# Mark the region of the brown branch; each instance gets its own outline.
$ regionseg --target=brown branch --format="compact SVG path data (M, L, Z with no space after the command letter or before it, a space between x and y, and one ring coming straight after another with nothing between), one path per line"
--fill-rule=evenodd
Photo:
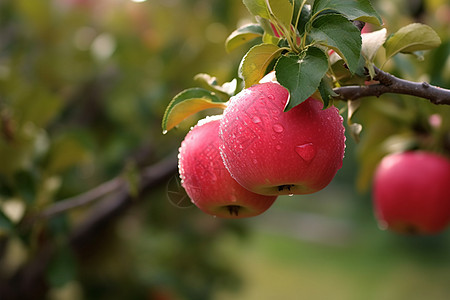
M67 211L71 209L86 205L106 195L107 194L119 189L121 187L127 182L120 177L116 177L84 193L73 197L58 201L42 211L39 215L39 217L48 218L53 216Z
M148 193L165 182L176 173L177 167L176 154L171 154L164 159L142 170L140 177L139 194L136 198L129 194L128 188L125 180L118 178L112 180L79 196L68 199L63 204L49 208L43 216L50 217L72 208L92 202L99 196L100 200L91 208L87 217L70 232L66 242L71 246L75 253L79 256L98 241L102 231L117 217L122 214L131 206L136 203L137 197L141 197ZM5 278L0 270L0 298L7 300L36 299L43 299L49 287L46 283L44 275L52 258L58 249L53 240L45 240L32 259L19 269L11 277Z
M374 96L378 97L386 93L402 94L414 96L427 99L432 103L437 105L442 104L450 105L450 90L430 85L429 83L425 82L419 83L406 80L396 77L375 67L375 75L373 79L380 82L377 84L362 86L346 86L334 89L334 92L337 93L336 99L345 100L354 100L365 97Z

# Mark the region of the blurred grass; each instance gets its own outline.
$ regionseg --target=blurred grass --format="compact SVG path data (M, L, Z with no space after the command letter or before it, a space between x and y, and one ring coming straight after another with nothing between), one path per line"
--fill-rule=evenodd
M244 244L228 239L223 239L223 246L229 254L234 256L234 266L243 278L243 288L238 292L218 292L216 299L220 300L233 299L237 300L302 299L332 299L355 300L359 299L376 300L418 300L427 299L446 300L450 294L450 276L449 259L447 255L423 254L423 259L417 259L412 248L395 249L385 242L391 238L391 233L386 232L364 231L382 243L368 242L364 236L345 246L331 247L327 245L312 243L277 234L272 234L256 229L251 239ZM407 238L409 246L414 247L413 238ZM434 257L424 257L430 255Z

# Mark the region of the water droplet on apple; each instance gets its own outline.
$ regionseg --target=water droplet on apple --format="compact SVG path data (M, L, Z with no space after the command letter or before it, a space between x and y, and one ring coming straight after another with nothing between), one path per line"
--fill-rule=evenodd
M281 150L281 145L276 145L276 150Z
M257 159L253 159L253 163L256 164L258 163Z
M261 121L261 120L258 116L254 116L252 119L252 122L256 124L260 123Z
M266 96L268 97L267 98L270 100L274 100L275 97L271 94L270 94Z
M276 135L272 135L271 137L274 141L276 139Z
M307 162L310 162L316 155L316 150L315 146L311 143L307 143L302 145L297 145L295 148L295 150L300 157Z
M282 133L284 131L284 127L280 124L278 123L273 125L273 130L278 133Z

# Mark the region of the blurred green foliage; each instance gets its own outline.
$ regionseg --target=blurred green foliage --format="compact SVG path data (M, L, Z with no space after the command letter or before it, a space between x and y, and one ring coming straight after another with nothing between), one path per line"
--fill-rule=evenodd
M376 229L367 192L361 196L354 189L355 181L362 188L369 188L371 172L376 163L393 143L392 136L407 144L410 134L422 133L430 115L441 113L448 129L449 111L447 107L435 107L423 100L397 96L384 96L380 99L366 99L355 117L364 127L359 146L349 139L345 163L332 185L322 193L299 199L295 197L279 201L266 219L247 221L221 221L205 215L192 207L182 208L174 206L168 198L168 177L144 195L131 199L132 205L117 211L113 222L99 223L100 230L81 234L93 211L106 210L109 202L92 203L55 216L45 217L37 215L63 200L82 194L114 178L125 178L133 191L137 172L168 157L176 159L176 150L187 131L203 114L195 115L164 136L161 132L161 118L170 99L183 89L196 85L192 77L199 73L210 73L223 83L236 77L239 60L247 49L241 47L230 54L225 52L224 41L234 29L250 20L241 1L203 0L151 0L139 3L128 0L5 0L0 2L0 299L13 299L22 292L34 299L212 299L220 292L233 298L238 294L227 294L249 282L271 272L274 253L291 261L293 266L310 270L320 264L319 272L307 272L312 278L325 283L341 276L355 278L350 259L360 252L358 273L374 267L372 256L400 258L406 251L413 257L405 263L416 263L415 268L427 263L432 255L447 268L450 264L445 255L450 249L447 234L427 239L401 238L380 232ZM387 70L403 78L416 81L429 80L432 84L450 88L450 6L443 1L429 1L373 0L390 33L413 21L427 23L437 31L444 43L437 49L426 53L424 62L402 54L385 66ZM311 243L282 242L277 238L258 235L258 229L282 229L284 215L276 215L288 210L333 218L349 219L353 241L336 235L339 246L327 242L318 250L313 244L328 238L321 236L321 227L308 224L286 225L294 231L308 230ZM328 271L321 255L337 261L336 274L323 278ZM309 263L295 259L296 247L304 247L300 254L312 258ZM270 291L270 281L252 283L259 290ZM283 297L296 297L296 289L284 291ZM242 240L251 233L259 237L255 242ZM421 139L423 147L434 147L430 139ZM277 264L281 276L289 276L293 270L284 273ZM434 295L438 295L446 286L439 285ZM382 266L390 265L391 259L383 259ZM390 295L401 293L392 286ZM330 290L330 297L343 294ZM375 289L368 279L364 286ZM436 271L431 266L423 273ZM361 166L359 176L354 170ZM265 293L255 293L257 299Z

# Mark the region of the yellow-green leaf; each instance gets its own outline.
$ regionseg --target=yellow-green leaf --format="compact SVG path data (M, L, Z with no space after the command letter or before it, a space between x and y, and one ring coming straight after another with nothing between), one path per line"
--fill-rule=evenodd
M226 108L226 103L224 102L212 92L201 88L192 88L183 91L174 97L168 106L163 117L162 126L163 133L165 133L176 126L188 117L200 111L210 108Z
M290 30L290 26L293 12L293 7L292 2L291 4L289 0L267 0L270 6L269 5L269 10L273 15L274 16L276 21L283 26L286 30Z
M263 28L258 24L249 24L241 27L232 32L225 42L225 45L227 52L230 52L242 45L256 38L261 37L264 33Z
M393 35L388 39L384 45L386 52L386 60L390 59L391 57L400 52L403 53L411 53L417 51L428 50L437 47L441 44L441 40L435 31L430 27L424 24L416 23L412 23L400 29Z
M279 48L278 46L271 44L262 44L254 46L250 49L244 57L242 61L239 69L240 75L244 80L245 86L247 88L259 82L260 79L264 77L268 70L267 70L271 63L281 55L283 48Z

